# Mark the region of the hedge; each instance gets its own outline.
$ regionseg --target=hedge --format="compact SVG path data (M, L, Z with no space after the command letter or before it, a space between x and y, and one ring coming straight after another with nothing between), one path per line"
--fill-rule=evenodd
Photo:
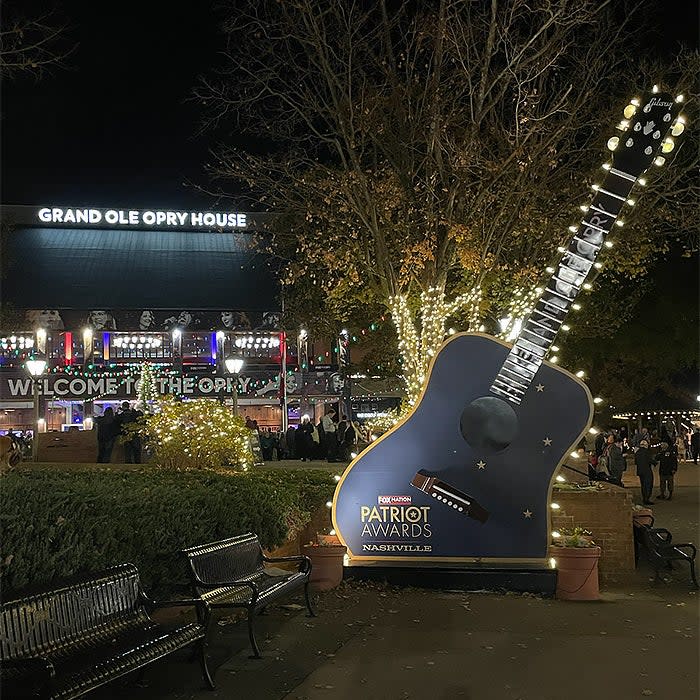
M0 579L5 600L27 586L48 585L62 578L84 571L98 570L118 563L132 562L139 567L146 592L161 595L181 591L187 582L184 563L178 552L183 548L251 531L259 535L263 547L270 549L280 545L310 520L313 513L332 497L336 481L326 472L308 470L231 472L203 471L178 472L145 467L126 471L111 467L90 469L48 467L14 471L0 480L1 507Z

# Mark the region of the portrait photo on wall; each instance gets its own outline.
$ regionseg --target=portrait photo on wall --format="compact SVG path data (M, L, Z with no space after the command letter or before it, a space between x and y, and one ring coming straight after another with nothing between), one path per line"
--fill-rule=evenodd
M91 310L88 315L86 321L86 325L96 330L116 330L117 327L115 319L112 313L106 310Z
M34 330L40 328L59 331L67 330L77 332L86 326L99 331L115 331L170 332L177 327L185 332L214 331L222 330L234 332L238 331L279 332L282 327L282 313L273 311L267 312L247 312L236 310L108 309L68 309L50 310L32 309L24 312L26 328L13 330Z
M28 310L26 313L26 320L28 327L34 330L41 328L48 330L64 330L64 322L60 312L57 310Z

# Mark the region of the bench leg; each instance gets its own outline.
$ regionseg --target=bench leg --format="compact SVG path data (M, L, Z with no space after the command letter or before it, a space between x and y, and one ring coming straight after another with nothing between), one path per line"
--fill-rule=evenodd
M254 608L249 608L247 617L248 625L249 637L251 645L253 651L253 655L250 658L260 659L262 656L258 647L254 632L254 624L255 612Z
M696 589L700 588L696 576L695 567L695 563L694 559L689 559L689 560L691 579Z
M196 652L198 655L204 681L211 690L215 690L215 684L209 670L206 655L206 642L203 638L196 646Z
M308 579L304 587L304 592L306 605L309 613L308 616L312 617L316 616L314 611L310 600L309 589L309 584Z

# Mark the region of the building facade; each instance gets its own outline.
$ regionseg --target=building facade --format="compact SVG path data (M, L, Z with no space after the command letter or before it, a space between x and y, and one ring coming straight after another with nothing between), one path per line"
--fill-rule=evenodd
M316 342L297 331L288 335L281 326L282 306L281 292L272 258L259 253L254 236L263 235L270 215L235 212L180 211L55 207L2 207L2 256L0 338L0 432L33 430L36 395L39 403L39 430L59 431L91 429L93 418L123 401L137 399L142 363L150 363L159 392L188 399L205 397L231 404L236 394L239 415L249 415L262 427L279 429L298 422L304 412L317 419L328 403L338 403L348 383L331 343ZM35 381L24 368L26 360L35 357L47 360L46 372ZM225 359L236 356L245 362L237 377L227 374Z

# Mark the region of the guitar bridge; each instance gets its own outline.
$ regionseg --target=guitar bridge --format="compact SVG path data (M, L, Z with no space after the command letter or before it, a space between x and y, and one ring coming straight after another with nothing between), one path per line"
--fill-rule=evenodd
M423 470L419 470L411 481L411 485L429 495L445 505L469 517L479 521L484 524L489 516L489 512L480 505L470 496L434 476L431 476Z

